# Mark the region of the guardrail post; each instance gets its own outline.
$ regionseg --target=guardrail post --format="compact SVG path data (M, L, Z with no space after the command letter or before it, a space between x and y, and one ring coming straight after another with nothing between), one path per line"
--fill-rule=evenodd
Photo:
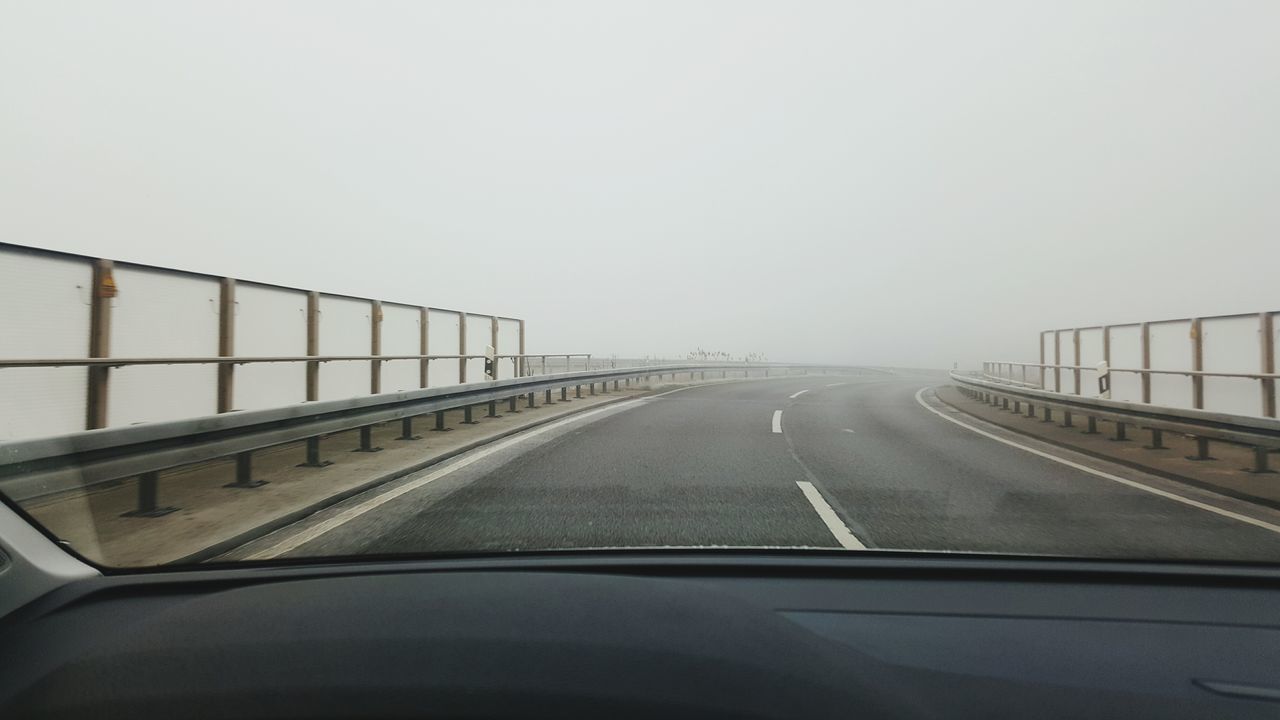
M575 385L575 398L581 399L582 397L581 388L581 384Z
M122 517L158 517L174 512L177 508L172 506L160 507L158 503L159 472L148 472L138 476L138 503L136 509L123 513Z
M320 437L312 437L305 440L305 458L304 462L297 465L297 467L306 467L319 468L329 466L334 462L320 459Z
M452 429L445 426L445 410L438 410L434 412L435 420L435 424L431 431L440 432L445 432Z
M535 399L535 393L530 391L527 395L526 406L529 410L530 409L536 408Z
M553 392L551 388L545 389L544 405L548 405L553 404L552 393Z
M384 448L372 446L372 426L363 426L359 428L359 440L360 444L358 448L354 449L353 452L373 453L381 451Z
M1013 405L1013 411L1016 415L1021 413L1021 401L1017 400L1014 400Z
M517 409L517 402L520 396L511 396L508 400L508 413L517 413L522 412Z
M1049 407L1042 407L1042 422L1052 422L1052 409Z
M406 417L401 420L401 435L395 439L408 441L421 439L421 436L415 435L413 429L413 417Z
M1191 346L1191 362L1193 371L1203 371L1203 353L1202 320L1198 318L1193 318L1190 324ZM1204 409L1204 377L1200 375L1192 375L1192 406L1197 409Z
M595 384L594 382L590 382L589 384L588 382L589 391L590 395L596 395Z
M1127 424L1121 421L1117 421L1114 423L1115 427L1114 437L1110 438L1114 441L1128 441L1127 432Z
M1268 468L1269 456L1269 449L1265 447L1252 447L1254 458L1254 467L1244 469L1252 473L1269 473L1273 472Z
M93 358L110 357L111 313L111 299L118 295L113 276L113 261L98 259L93 261L90 297L90 319L88 357ZM99 429L107 426L108 388L110 367L104 366L89 366L87 370L86 429Z
M471 405L465 405L463 408L464 414L464 418L461 424L478 424L478 421L474 421L472 414L473 413Z
M218 353L220 357L234 357L234 326L236 305L235 296L236 281L231 278L220 278ZM233 410L234 396L234 365L230 363L219 363L217 370L217 390L216 413L225 413Z
M1025 417L1030 418L1035 418L1035 409L1032 403L1028 402L1026 408L1026 413Z
M487 417L495 418L500 416L496 411L496 401L489 401L487 404Z
M565 386L560 388L560 402L568 402L569 400L567 393L568 388ZM578 397L580 397L580 388Z
M1087 428L1082 434L1098 434L1097 425L1097 418L1093 416L1087 416Z
M1147 428L1150 434L1151 441L1149 445L1143 446L1147 449L1155 450L1160 449L1168 449L1163 443L1163 433L1162 429L1156 428Z
M228 488L249 489L259 487L268 483L268 481L258 480L252 480L252 451L248 451L235 454L235 481L223 486Z
M1187 456L1186 459L1196 461L1205 461L1217 459L1210 456L1210 450L1209 439L1204 437L1194 436L1193 438L1196 443L1196 454Z
M1260 349L1261 353L1260 372L1264 374L1272 374L1276 373L1275 356L1275 333L1273 316L1268 312L1262 312L1260 316ZM1262 410L1262 415L1266 417L1277 417L1276 396L1276 382L1274 378L1261 378Z
M1063 416L1062 427L1066 428L1070 428L1074 427L1073 420L1073 416L1071 411L1063 410Z

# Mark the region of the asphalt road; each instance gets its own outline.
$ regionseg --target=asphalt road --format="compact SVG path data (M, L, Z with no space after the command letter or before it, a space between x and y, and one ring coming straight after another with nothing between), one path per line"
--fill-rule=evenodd
M927 389L945 381L944 375L869 372L847 376L810 376L698 386L596 410L528 432L351 500L248 547L260 557L380 553L680 546L824 547L1046 554L1086 556L1280 560L1280 526L1269 512L1131 470L1110 466L982 424L939 403ZM1006 438L1155 489L1156 494L1027 452L945 420L941 413ZM1247 523L1229 513L1252 516L1275 529ZM1157 493L1174 493L1190 504ZM1190 503L1213 505L1218 513Z

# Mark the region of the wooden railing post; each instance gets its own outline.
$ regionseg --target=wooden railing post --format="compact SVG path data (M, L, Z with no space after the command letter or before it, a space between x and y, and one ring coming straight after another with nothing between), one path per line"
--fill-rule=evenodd
M459 313L459 355L463 356L467 355L467 341L466 318L466 313ZM467 382L467 357L459 357L459 369L458 380L461 385Z
M319 356L319 329L320 303L319 292L312 291L307 294L306 339L306 355L311 356ZM320 363L316 361L308 361L306 368L306 401L314 401L319 399L319 375Z
M1140 342L1141 364L1142 371L1149 370L1151 366L1150 339L1150 330L1149 323L1143 322L1140 326ZM1151 377L1149 372L1141 372L1141 402L1150 404L1152 400Z
M1191 357L1192 370L1198 372L1203 371L1203 326L1201 318L1193 318L1190 323ZM1204 377L1200 375L1192 375L1192 406L1197 409L1204 409Z
M370 331L371 335L370 346L370 353L373 357L382 354L382 341L381 332L383 313L381 301L372 300L370 306ZM382 360L372 359L370 366L370 394L377 394L381 393L381 378Z
M1270 312L1262 312L1260 316L1260 349L1261 353L1260 372L1264 374L1272 374L1276 373L1275 354L1275 336L1274 319ZM1264 378L1260 384L1262 389L1262 414L1266 417L1277 417L1276 396L1276 383L1274 378Z
M113 264L111 260L98 259L93 261L90 298L90 323L88 343L88 357L93 358L110 357L111 315L111 300L119 294L113 278ZM109 367L104 366L90 366L87 373L86 429L105 428L107 424Z
M220 281L218 353L220 357L234 357L235 322L236 306L235 294L236 284L235 279L223 277ZM230 363L219 363L217 375L217 395L216 412L221 413L230 412L234 405L234 365Z
M1073 330L1073 354L1074 358L1073 365L1076 366L1073 370L1073 374L1075 394L1080 395L1081 391L1082 372L1080 368L1081 362L1081 353L1080 330L1077 328Z
M429 354L429 312L427 308L421 306L420 311L420 323L419 354L425 356ZM420 358L419 375L420 388L427 388L429 384L429 361L426 357Z

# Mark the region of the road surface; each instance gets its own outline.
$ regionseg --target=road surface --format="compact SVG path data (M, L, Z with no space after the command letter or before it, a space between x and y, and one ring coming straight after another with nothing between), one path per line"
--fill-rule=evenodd
M868 372L845 376L808 376L696 386L594 410L510 438L350 500L245 547L239 557L260 557L576 548L749 546L990 552L1089 556L1280 560L1280 522L1269 511L1071 453L982 423L937 401L928 389L946 381L940 374ZM1102 475L1024 450L1028 447L1100 471ZM1016 445L974 431L975 427Z

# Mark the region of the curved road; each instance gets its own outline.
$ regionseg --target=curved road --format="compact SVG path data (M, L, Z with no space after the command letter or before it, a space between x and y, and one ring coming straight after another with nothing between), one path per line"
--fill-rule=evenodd
M1082 456L992 427L939 403L928 389L946 380L941 374L867 373L847 376L810 376L705 385L621 403L537 428L356 497L243 548L238 557L657 546L794 546L1209 559L1280 559L1280 521L1275 513ZM992 439L942 416L1114 476L1103 477Z

